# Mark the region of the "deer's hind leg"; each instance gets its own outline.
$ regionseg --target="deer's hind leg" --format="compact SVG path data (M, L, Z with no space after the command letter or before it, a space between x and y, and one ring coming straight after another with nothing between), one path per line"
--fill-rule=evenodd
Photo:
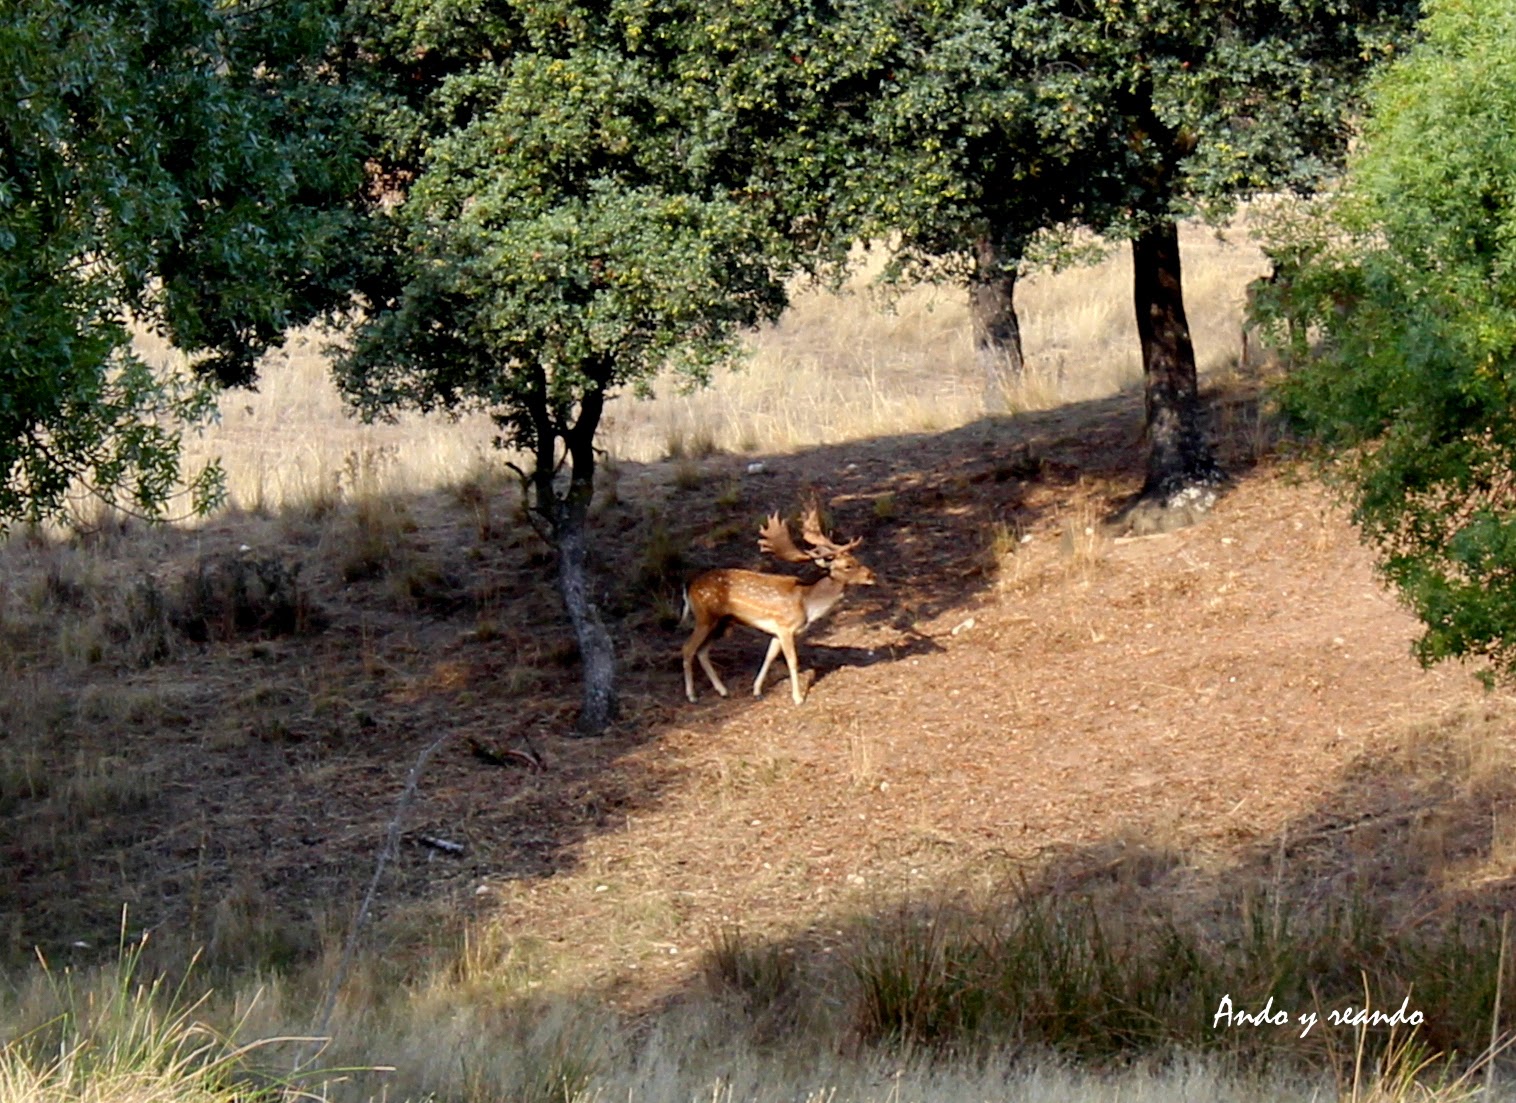
M729 696L729 692L716 670L709 656L710 649L714 641L706 643L704 647L700 649L697 655L702 667L719 695L723 698Z
M720 634L721 621L705 622L697 620L696 628L682 649L682 653L687 699L692 702L697 700L694 684L693 662L697 658L715 690L722 698L730 695L709 657L709 650Z

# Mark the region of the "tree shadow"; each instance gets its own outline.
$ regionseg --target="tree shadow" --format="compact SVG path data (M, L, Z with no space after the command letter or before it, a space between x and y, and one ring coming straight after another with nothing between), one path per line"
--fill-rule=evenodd
M358 897L395 822L406 842L384 875L386 909L407 901L457 901L494 882L540 882L578 866L585 843L659 805L667 789L683 782L677 763L646 751L668 732L702 716L683 700L677 653L684 634L668 615L681 577L712 566L769 566L756 551L756 525L769 511L791 511L815 488L830 505L837 533L859 537L883 584L833 613L832 625L860 625L875 637L868 646L827 642L825 631L802 643L802 659L823 683L838 671L927 655L943 648L918 625L980 601L995 581L990 554L995 533L1011 540L1082 502L1101 515L1141 481L1140 397L1128 394L1035 413L986 419L958 429L823 446L765 460L763 474L749 474L750 457L714 456L700 462L700 481L677 477L669 465L623 465L618 499L596 506L596 571L622 659L623 720L602 740L570 737L578 696L577 656L552 585L552 556L534 535L508 518L509 504L482 510L477 495L399 495L385 504L391 527L337 513L223 516L195 533L123 534L99 551L121 583L192 575L206 555L239 556L241 547L289 562L326 630L271 639L229 631L145 665L38 663L32 674L46 703L13 733L11 745L53 781L9 799L0 842L14 875L0 889L7 948L113 947L124 904L135 924L226 947L267 936L274 956L317 951L321 935L313 918L306 941L280 942L289 915L343 914ZM441 734L452 733L403 808L399 801L417 754ZM79 795L91 761L108 763L113 782ZM29 568L47 572L49 551L33 549ZM725 709L754 707L740 693Z
M803 637L796 641L802 659L800 673L803 686L814 686L835 672L845 669L859 669L940 652L945 649L934 638L908 630L895 639L876 647L811 644ZM750 696L744 691L760 667L768 636L739 628L724 633L712 651L712 659L728 684L728 691L736 697ZM770 669L763 693L767 694L788 686L788 669L780 657ZM700 667L695 664L696 691L703 696L714 694ZM866 610L860 614L867 619L870 612Z
M1413 1037L1432 1077L1446 1058L1466 1070L1494 1037L1516 1032L1516 1010L1499 995L1516 977L1506 925L1516 904L1516 837L1504 826L1516 804L1516 715L1506 702L1497 708L1462 708L1402 727L1388 745L1349 759L1317 799L1226 853L1173 843L1175 808L1154 807L1121 831L1010 862L990 853L931 882L860 895L856 906L802 917L791 933L753 934L734 926L721 934L683 984L659 998L659 1009L711 998L739 1009L756 1037L774 1029L828 1031L828 1045L965 1055L985 1046L1115 1064L1203 1052L1254 1067L1267 1060L1333 1072L1359 1087L1354 1061L1367 1053L1366 1075L1377 1059ZM1368 1007L1390 1016L1397 1008L1416 1013L1416 1029L1355 1028L1352 1014ZM1267 1006L1286 1016L1275 1025L1246 1023L1229 1011L1257 1013ZM806 991L826 993L825 1008L805 1006Z

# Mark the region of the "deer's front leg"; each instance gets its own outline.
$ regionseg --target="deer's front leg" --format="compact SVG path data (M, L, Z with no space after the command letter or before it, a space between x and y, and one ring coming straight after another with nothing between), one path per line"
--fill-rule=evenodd
M800 705L805 698L801 687L795 640L793 633L787 633L776 641L782 645L789 670L791 679L793 700L796 705Z
M753 686L753 693L755 697L761 696L763 686L772 663L781 650L781 640L779 636L775 636L770 642L765 658Z

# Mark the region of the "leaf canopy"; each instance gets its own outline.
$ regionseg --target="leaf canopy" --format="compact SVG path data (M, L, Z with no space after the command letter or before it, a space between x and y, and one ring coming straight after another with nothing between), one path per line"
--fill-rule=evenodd
M379 256L366 288L371 310L341 371L344 388L366 414L381 416L399 406L488 409L508 430L507 441L531 451L575 431L584 398L626 387L644 394L657 372L669 366L696 383L738 352L741 329L776 314L784 302L782 252L771 204L722 167L733 157L721 119L686 62L687 25L651 2L602 4L495 4L476 14L497 28L499 42L482 42L448 4L398 6L411 35L388 40L389 56L425 55L434 74L425 97L398 88L393 100L413 121L415 157L401 202L379 212L393 246Z
M1482 658L1506 676L1516 670L1516 143L1516 9L1491 0L1439 0L1429 5L1422 43L1374 82L1362 144L1353 159L1347 187L1314 239L1306 242L1293 308L1313 318L1323 335L1315 358L1289 380L1282 393L1287 409L1341 457L1338 469L1365 536L1379 548L1383 569L1427 627L1416 649L1424 663L1462 655Z
M349 223L330 203L357 185L361 163L343 119L344 95L316 71L335 24L319 2L216 3L211 0L36 0L13 7L0 29L0 318L8 337L0 356L0 522L56 515L78 477L108 499L123 495L148 514L159 514L177 478L179 422L201 420L213 411L213 388L195 377L150 371L129 347L132 322L146 324L198 359L199 374L220 384L250 382L255 358L290 327L341 301L346 280L339 258ZM199 506L207 505L216 485L203 474L195 486Z

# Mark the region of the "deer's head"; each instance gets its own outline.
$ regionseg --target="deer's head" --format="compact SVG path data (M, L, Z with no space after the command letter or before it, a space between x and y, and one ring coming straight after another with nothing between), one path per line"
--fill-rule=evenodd
M800 563L813 563L825 570L834 580L851 585L874 585L877 581L874 572L851 553L863 542L860 537L843 544L837 544L822 531L818 509L812 505L802 517L802 537L809 547L802 549L796 545L787 525L777 513L771 515L760 531L759 544L761 550L785 561Z

